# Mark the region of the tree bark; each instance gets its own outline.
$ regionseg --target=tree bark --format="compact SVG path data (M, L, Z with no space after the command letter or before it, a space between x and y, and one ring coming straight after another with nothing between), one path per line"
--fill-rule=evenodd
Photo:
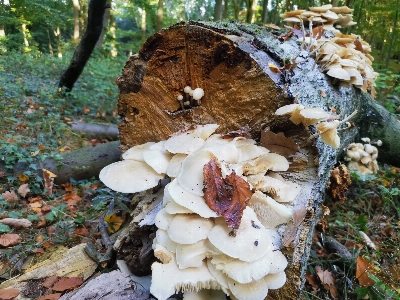
M118 106L121 122L119 126L122 149L126 150L133 146L151 141L165 140L173 133L195 124L218 123L218 133L228 132L248 125L252 138L259 138L261 129L268 127L274 132L282 132L299 144L301 151L289 158L290 168L281 175L301 185L302 191L293 203L294 209L307 208L307 214L304 222L298 227L294 242L282 250L291 263L286 270L287 282L282 289L269 291L268 299L297 299L304 283L306 266L315 225L318 220L331 170L338 162L346 145L368 135L373 140L381 139L384 145L379 149L382 162L389 162L400 166L400 125L394 117L372 100L370 96L353 87L348 89L333 85L331 80L314 66L314 59L303 60L308 54L303 50L301 63L288 74L276 74L268 66L268 62L280 66L289 57L297 57L300 50L295 41L281 42L262 27L246 24L203 22L184 22L171 27L150 37L141 48L138 55L133 56L127 61L121 77L117 79L120 93ZM318 138L310 144L307 140L315 131L314 127L307 128L292 124L286 116L281 117L274 115L277 108L293 102L293 98L287 95L297 95L297 102L308 107L319 107L328 110L328 103L344 116L349 115L356 110L360 111L352 120L356 126L340 132L341 148L334 149L324 144ZM205 93L201 105L182 111L176 99L186 85L204 88ZM327 98L321 97L321 90L325 91Z
M233 0L234 12L234 16L236 21L237 20L238 22L239 18L239 0Z
M91 54L101 33L103 26L103 18L104 12L106 8L106 0L90 0L88 14L88 21L86 30L78 46L75 51L70 63L67 69L63 73L60 79L59 86L60 91L63 87L67 91L71 91L74 84L80 75L84 68L86 63L90 57Z
M80 9L79 0L72 0L73 4L74 14L74 31L73 38L74 40L78 40L80 35L79 26L79 15Z
M57 175L54 182L57 184L68 182L71 177L76 180L87 179L93 177L97 177L102 168L112 163L120 160L121 153L119 149L120 141L116 141L99 145L94 147L84 148L61 154L62 160L55 160L50 158L43 161L37 161L36 163L39 167L36 172L39 176L43 176L42 172L42 168L49 170ZM4 164L0 162L0 172L4 172L8 176L10 175L17 176L28 169L28 163L18 163L12 170L5 168Z
M262 13L262 22L264 25L267 21L268 17L268 6L269 0L263 0Z
M222 17L223 4L223 0L216 0L214 10L214 21L220 21Z
M397 26L398 18L398 14L399 10L398 9L399 1L397 0L396 3L396 8L395 17L394 21L392 34L390 42L390 44L386 61L386 69L388 69L389 64L389 60L390 60L394 43L396 35Z
M105 36L106 31L108 26L110 22L110 18L111 12L110 14L111 7L111 3L107 3L106 6L106 8L103 17L103 27L101 33L97 42L96 43L95 48L101 48L104 42Z
M157 17L157 31L160 31L162 29L163 13L163 6L164 0L158 0L158 4Z
M255 12L257 7L257 0L246 0L247 9L246 20L247 23L253 23L254 21Z
M79 132L83 134L87 137L92 138L102 139L117 140L119 135L118 127L115 125L111 124L107 125L101 124L97 124L81 122L76 122L76 121L71 124L71 130L75 132Z

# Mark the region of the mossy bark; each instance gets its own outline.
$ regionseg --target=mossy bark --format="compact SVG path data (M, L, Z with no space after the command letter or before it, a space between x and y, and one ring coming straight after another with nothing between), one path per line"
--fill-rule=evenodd
M299 226L294 242L282 250L291 262L286 272L288 280L283 288L269 292L268 299L295 299L299 296L305 277L305 271L315 224L318 219L331 169L337 164L345 146L365 135L366 128L361 128L366 121L365 110L379 118L379 113L395 127L384 129L388 132L383 137L378 130L371 131L371 138L379 137L387 146L393 163L399 162L395 155L399 150L395 143L386 140L400 128L389 114L374 103L368 95L353 87L347 88L335 86L327 76L318 70L308 52L300 50L295 41L281 42L265 28L254 25L230 23L184 22L161 31L149 38L137 54L128 60L121 76L117 81L120 91L118 107L122 120L119 126L122 150L142 143L167 139L170 134L194 124L216 123L220 125L218 132L226 132L248 126L253 137L257 139L261 129L267 126L274 132L283 132L294 139L301 146L301 151L289 159L291 167L283 176L302 185L302 191L293 204L295 209L306 208L308 212L305 221ZM315 132L315 127L294 126L286 116L278 117L273 113L281 106L292 103L296 93L298 103L311 107L318 107L328 110L332 106L345 117L355 110L360 111L353 120L357 126L341 132L341 148L334 149L322 143L318 138L310 144L306 139ZM182 110L176 99L186 85L204 88L205 95L200 106ZM269 68L268 62L282 67L283 62L295 57L302 61L293 71L276 74Z

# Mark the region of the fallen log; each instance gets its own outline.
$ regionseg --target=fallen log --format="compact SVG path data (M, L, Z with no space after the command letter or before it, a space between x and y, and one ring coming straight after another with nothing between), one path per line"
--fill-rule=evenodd
M122 150L126 150L133 146L151 141L166 140L170 134L197 124L216 123L220 125L217 132L224 133L247 126L252 137L258 139L261 130L268 126L272 132L282 132L296 141L301 150L288 159L291 165L288 171L283 173L283 177L299 184L302 188L293 205L295 210L306 209L307 213L304 220L294 228L298 231L281 244L282 251L291 263L286 270L287 282L282 289L268 291L268 299L295 299L299 297L304 281L307 261L315 225L319 217L327 183L332 169L338 162L346 145L368 134L371 139L381 139L385 146L380 149L382 161L400 165L398 141L400 126L393 116L376 104L369 95L353 87L347 88L333 85L331 80L318 69L307 51L301 51L295 40L281 42L264 28L246 24L198 22L187 22L178 24L155 34L146 41L138 54L128 59L122 74L117 80L120 92L118 108L122 120L119 126ZM329 105L346 117L355 111L360 112L352 120L356 126L340 132L341 148L335 149L326 145L318 138L309 143L308 139L315 131L314 127L305 128L301 125L295 125L284 116L280 117L274 114L279 107L293 103L294 95L298 95L297 102L308 107L318 107L327 110ZM205 92L201 105L183 110L176 99L186 86L203 88ZM274 73L267 64L280 65L296 56L303 62L289 72ZM364 125L372 119L376 120L372 124ZM372 131L365 131L374 126Z
M118 127L116 125L112 124L104 125L106 124L97 124L89 123L74 121L71 125L71 130L75 132L77 132L84 135L85 137L89 138L104 139L113 140L117 140L119 135Z
M42 172L42 168L46 169L56 174L55 183L58 184L68 182L71 177L76 180L87 179L93 177L97 177L100 171L103 167L119 160L120 158L119 141L115 141L92 147L84 148L63 153L60 154L62 160L56 160L52 158L49 158L43 161L37 161L36 163L38 167L35 172L40 176L43 176ZM0 172L3 172L7 176L17 176L27 170L29 166L27 163L17 163L13 169L7 169L4 164L0 163Z

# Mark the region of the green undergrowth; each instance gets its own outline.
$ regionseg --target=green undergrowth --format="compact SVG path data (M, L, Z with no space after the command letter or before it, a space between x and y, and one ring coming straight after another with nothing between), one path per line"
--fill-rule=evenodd
M324 204L330 209L330 214L324 216L319 224L315 235L309 260L306 284L302 299L400 299L400 169L382 165L377 175L361 176L356 173L351 173L351 184L344 203L335 203L330 199ZM326 242L326 237L332 237L343 246L349 255L343 255L342 249ZM374 249L363 236L363 232L369 237L376 249Z
M116 124L118 120L116 111L118 94L115 77L120 75L127 57L109 58L94 52L71 93L58 93L58 82L62 72L68 65L73 53L68 53L61 58L35 53L23 54L10 52L6 56L0 55L0 167L12 170L17 163L25 163L27 168L11 175L0 171L0 218L29 219L33 225L25 229L0 223L0 233L19 234L19 243L11 247L0 247L0 279L6 279L19 273L28 265L32 265L36 260L44 258L46 254L56 247L63 246L69 247L82 242L89 241L95 242L96 227L100 214L112 213L114 208L118 210L130 210L121 201L121 197L106 188L95 178L79 181L71 179L69 183L59 186L46 182L41 172L41 162L50 157L60 160L63 152L94 145L105 141L90 140L70 130L70 122L78 121L107 124L112 123ZM114 203L110 211L109 203Z

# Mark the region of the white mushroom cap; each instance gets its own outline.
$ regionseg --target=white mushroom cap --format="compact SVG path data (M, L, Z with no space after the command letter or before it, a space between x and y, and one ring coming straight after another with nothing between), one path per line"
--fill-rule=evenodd
M158 228L163 230L167 230L169 226L169 224L172 220L174 217L175 216L167 213L165 208L162 208L157 214L155 218L155 224L157 227Z
M305 18L314 17L319 17L320 15L321 14L310 11L307 11L303 12L299 15L302 17L307 17Z
M340 123L338 120L335 120L331 122L324 122L317 124L316 128L320 133L321 138L324 143L334 148L339 148L340 144L340 139L338 135L337 134L337 127L338 127Z
M300 111L304 109L304 106L303 106L299 104L289 104L291 105L286 105L279 108L275 113L277 115L284 115L289 114L291 115L290 119L293 123L297 125L301 123L303 118L302 117L300 114Z
M332 20L337 20L339 17L336 13L329 10L325 11L327 12L321 12L321 16L325 18L325 19Z
M155 142L147 142L147 143L135 146L129 149L122 154L122 159L127 160L135 160L144 162L143 153L144 151L149 149L151 146L155 144Z
M305 108L299 113L303 116L304 120L302 123L306 126L308 126L316 123L320 121L328 119L331 115L323 110L324 109L316 108Z
M182 101L183 99L183 95L178 95L177 98L178 101Z
M326 12L326 11L331 9L332 7L332 5L330 4L326 4L328 5L324 5L319 7L309 7L309 10L315 12Z
M231 258L227 256L228 260L224 261L223 259L221 260L218 256L214 257L211 261L212 264L215 264L217 270L220 270L224 273L229 277L242 284L251 282L262 278L269 273L270 269L269 265L272 259L271 253L269 253L260 259L253 262L244 262L240 260Z
M185 154L178 153L173 156L169 162L166 173L169 177L173 177L174 178L178 176L181 170L182 164L187 155Z
M188 93L193 90L191 88L190 86L186 86L184 89L185 94L186 93Z
M178 204L173 200L169 202L168 202L165 207L167 213L174 215L175 214L188 214L195 213L185 207Z
M99 178L105 185L113 190L124 193L134 193L147 190L158 185L159 181L161 180L166 176L157 173L148 165L146 163L134 160L124 160L109 165L105 167L100 171Z
M366 143L370 143L370 139L367 137L363 138L361 138L362 141Z
M172 259L173 253L172 253L166 249L166 248L159 244L155 244L154 246L153 244L154 256L157 258L164 264L169 263Z
M229 256L244 261L251 262L261 258L272 248L271 240L268 233L262 224L258 220L256 215L250 207L245 208L240 225L235 237L230 235L232 229L228 227L224 221L219 218L216 219L216 225L213 227L208 236L209 241L220 251Z
M195 152L201 148L204 144L206 142L202 139L194 136L189 133L184 133L184 134L173 136L166 141L165 146L168 151L175 154L177 153L186 154L190 154Z
M291 202L295 200L295 199L302 189L301 186L289 180L286 180L280 175L278 173L270 172L268 176L279 180L283 182L289 186L289 187L290 188L286 189L285 194L283 198L277 195L272 197L277 201L280 202Z
M225 293L229 295L230 294L228 285L227 280L227 275L222 272L223 271L216 270L215 265L214 266L211 262L211 258L207 258L207 265L208 269L211 274L217 281L221 287L221 288Z
M279 196L281 198L285 198L286 194L286 190L290 189L289 188L289 185L285 183L285 182L269 176L264 176L264 173L259 173L261 174L251 175L247 177L247 181L257 190L263 192L270 193L270 194Z
M267 296L268 292L268 287L266 283L265 277L259 280L249 283L245 284L241 284L234 280L228 277L227 282L228 280L228 285L230 290L235 297L241 300L258 300L263 299Z
M287 171L289 168L289 163L285 157L281 155L274 153L266 153L252 160L242 162L239 164L243 165L243 171L245 175L264 173L268 170L277 171Z
M346 152L346 156L351 160L357 161L361 158L361 154L356 150L357 151L351 150L347 150Z
M199 196L204 196L203 187L204 183L203 169L204 165L208 163L214 156L212 153L206 150L202 150L192 155L190 155L183 161L181 173L178 175L177 179L180 186L187 191Z
M339 7L334 7L330 8L330 10L336 13L349 13L354 11L354 9L351 9L346 6L343 6Z
M373 171L364 166L361 162L350 161L347 166L349 170L355 170L362 175L368 175L373 174Z
M265 281L269 289L278 289L282 287L285 284L286 280L286 276L285 272L282 272L274 274L269 274L265 277Z
M219 290L203 289L196 293L197 292L185 292L183 295L183 300L224 300L226 299L226 295L223 291Z
M213 221L201 217L195 214L176 214L173 218L169 224L167 231L170 238L173 241L180 244L192 244L197 242L203 239L207 238L208 234L214 225Z
M143 153L143 157L146 163L150 166L159 174L166 174L168 165L170 160L171 160L172 155L166 151L154 150L152 150L148 149L150 150L145 150Z
M289 17L282 20L285 22L287 22L300 23L300 19L296 17Z
M197 292L203 289L219 289L219 285L213 276L209 272L205 262L203 262L202 266L197 268L189 268L180 270L177 264L174 255L168 264L163 264L155 262L152 266L152 283L149 291L159 300L165 300L170 296L179 291L186 292L186 291Z
M251 144L247 145L244 145L237 147L238 153L238 162L241 162L253 159L270 152L267 148L260 146L259 146Z
M219 126L218 124L208 124L204 125L197 125L195 129L191 132L193 136L202 138L204 140L208 139L216 130Z
M164 247L169 251L173 253L175 253L177 244L169 238L169 237L166 230L158 229L156 232L156 237L153 241L153 246L155 246L154 243L157 244L158 244Z
M328 75L332 77L337 78L341 80L349 81L350 79L350 74L341 68L332 68L327 72L327 76Z
M200 149L202 150L206 150L214 154L214 155L220 162L235 163L238 161L239 153L239 151L237 147L236 148L236 143L235 139L227 143L220 143L212 145L205 143L207 144Z
M376 149L375 147L370 144L365 144L364 147L364 151L368 153L368 154L372 154L374 152L374 148Z
M180 269L184 269L192 267L201 267L206 256L208 249L205 243L206 240L201 240L195 243L186 245L184 244L177 244L176 251L176 260L178 265Z
M189 93L190 96L193 96L193 92L195 91L191 90Z
M378 145L376 146L381 146L382 145L382 141L380 140L378 140L376 144Z
M200 100L204 95L204 90L201 88L196 88L193 92L193 99L196 100Z
M275 200L259 191L256 191L250 200L249 205L252 209L253 208L258 218L263 225L267 228L274 228L279 225L289 222L292 217L292 212L290 208L286 206L275 201Z
M217 217L219 216L214 211L209 208L205 201L203 197L193 194L189 192L184 189L179 185L178 180L174 179L168 186L168 191L169 193L176 203L188 209L193 212L197 213L199 215L204 218Z
M372 159L371 156L367 155L369 156L363 156L360 161L365 165L367 165L370 161L371 163Z
M269 274L274 274L279 273L284 271L288 264L286 257L283 255L281 251L277 250L273 250L267 255L270 255L271 259L271 261L269 265L270 269Z

